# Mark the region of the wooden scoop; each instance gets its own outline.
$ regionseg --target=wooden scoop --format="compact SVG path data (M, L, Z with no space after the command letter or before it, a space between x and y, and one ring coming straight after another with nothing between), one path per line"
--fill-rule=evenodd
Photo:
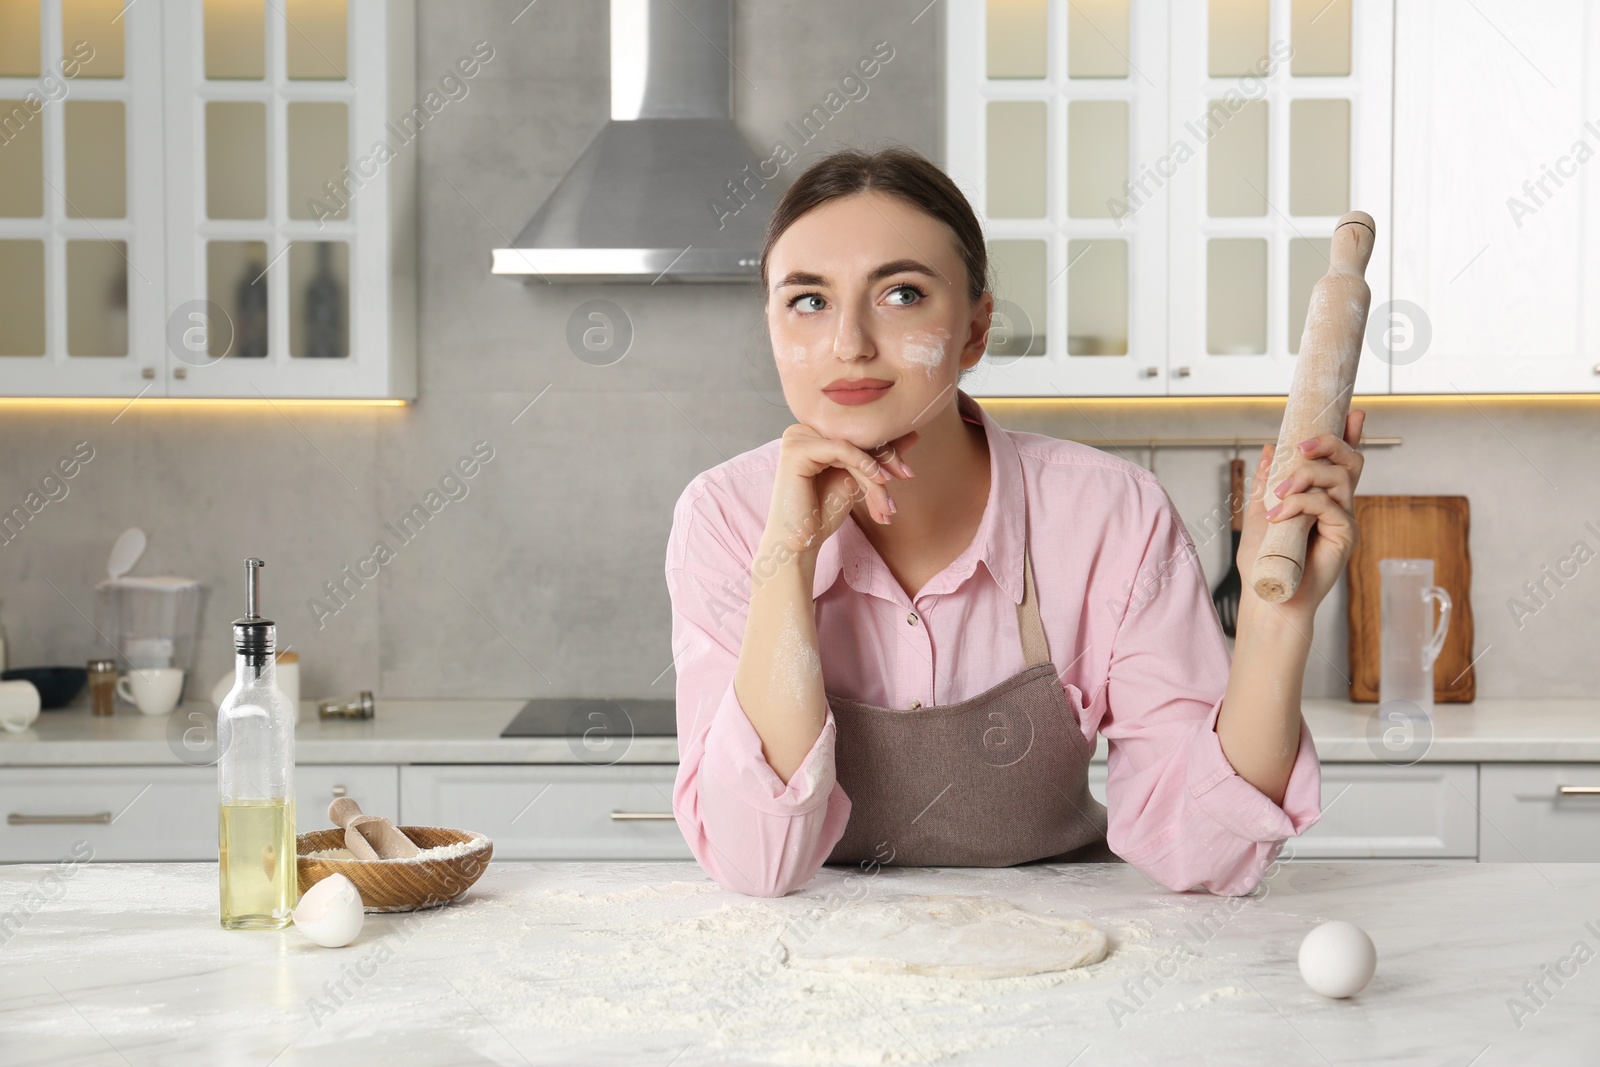
M339 797L330 804L328 814L334 824L345 829L345 847L358 859L368 860L406 858L418 855L421 849L389 820L381 817L363 814L357 801L349 797Z

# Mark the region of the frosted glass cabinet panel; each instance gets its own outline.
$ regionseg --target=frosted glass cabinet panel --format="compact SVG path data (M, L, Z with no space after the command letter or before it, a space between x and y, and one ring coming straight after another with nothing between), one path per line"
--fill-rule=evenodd
M1000 240L989 243L993 292L997 306L991 322L987 355L997 362L1009 362L1012 357L1043 355L1047 349L1050 326L1047 291L1048 248L1047 242L1034 240Z
M397 143L386 122L415 104L411 5L385 0L263 0L264 10L253 0L166 0L205 15L203 34L190 19L168 35L167 115L170 142L167 217L173 241L168 260L173 303L194 302L208 325L204 358L186 358L168 377L169 396L385 397L414 395L414 279L409 248L415 208L397 194L409 188L416 147ZM204 168L192 165L184 145L199 147ZM374 145L383 142L391 149L374 163Z
M992 79L1020 78L1039 79L1047 76L1048 8L1047 0L991 0L986 7L987 76Z
M1021 397L1284 394L1292 378L1311 288L1326 271L1328 242L1338 216L1356 207L1380 220L1379 244L1365 274L1377 308L1388 299L1394 3L1388 0L956 0L946 5L946 167L980 213L1003 285L1008 329L992 331L990 353L964 387L976 395ZM1362 360L1358 391L1388 392L1389 366L1377 358ZM1013 324L1021 310L1042 325L1029 338L1039 354L1021 356Z
M1283 395L1292 382L1311 288L1328 269L1327 247L1337 219L1352 208L1367 211L1379 224L1378 240L1365 274L1376 310L1390 297L1391 101L1394 11L1393 0L1209 0L1204 4L1171 4L1173 137L1194 152L1194 159L1171 166L1170 327L1167 351L1171 392L1180 395ZM1361 393L1388 393L1390 365L1373 355L1361 360L1355 389Z
M0 0L0 395L136 395L146 384L145 367L159 358L164 275L161 182L159 5L131 5L105 0ZM137 330L146 330L153 342L141 347L134 340Z
M85 397L408 399L415 397L415 145L392 134L386 122L416 105L414 5L407 0L0 0L0 396ZM378 166L371 158L380 140L389 146Z
M1164 4L1120 0L960 0L946 6L946 168L982 217L995 269L997 310L986 357L962 388L984 396L1153 395L1165 392L1167 196L1149 171L1170 144L1168 97L1168 14Z

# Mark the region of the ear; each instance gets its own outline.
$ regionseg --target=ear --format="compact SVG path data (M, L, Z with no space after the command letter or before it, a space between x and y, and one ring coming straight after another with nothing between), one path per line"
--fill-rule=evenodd
M996 305L992 292L985 291L974 305L973 317L969 325L969 331L960 355L960 365L962 370L969 369L978 363L987 349L992 317Z

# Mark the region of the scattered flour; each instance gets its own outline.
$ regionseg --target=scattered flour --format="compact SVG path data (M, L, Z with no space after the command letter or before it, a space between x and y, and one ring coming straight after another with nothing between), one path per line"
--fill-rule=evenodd
M871 889L856 902L796 895L774 899L744 897L710 883L675 882L604 894L565 889L546 889L518 909L526 929L571 933L535 959L519 956L487 961L456 983L475 1008L498 1021L512 1018L566 1053L581 1056L599 1018L614 1038L620 1032L675 1045L692 1045L696 1055L683 1062L720 1062L731 1054L741 1061L789 1064L924 1064L975 1050L1005 1047L1060 1027L1077 1012L1104 1016L1106 998L1158 956L1148 923L1098 923L1110 937L1110 954L1096 965L1017 977L978 979L899 973L828 973L791 966L784 943L841 909L894 901L899 895ZM714 896L729 902L706 910Z

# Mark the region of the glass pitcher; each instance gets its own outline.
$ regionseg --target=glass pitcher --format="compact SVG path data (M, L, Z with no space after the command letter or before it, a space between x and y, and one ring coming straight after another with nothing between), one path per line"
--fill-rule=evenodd
M1452 602L1447 590L1434 584L1434 561L1430 559L1383 559L1378 562L1381 576L1381 627L1380 706L1394 700L1410 701L1425 713L1432 713L1434 688L1433 668L1447 634ZM1434 602L1439 604L1438 621L1434 623Z

